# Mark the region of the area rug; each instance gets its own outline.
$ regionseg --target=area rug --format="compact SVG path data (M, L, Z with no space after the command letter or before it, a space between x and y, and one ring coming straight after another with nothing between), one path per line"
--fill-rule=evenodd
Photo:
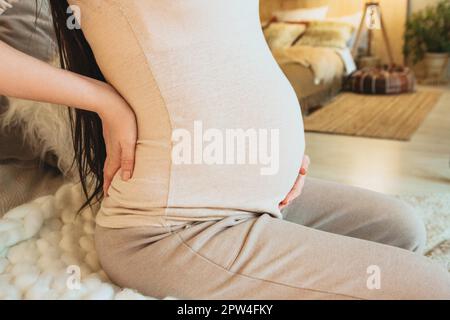
M94 217L91 210L87 209L77 216L76 211L83 199L79 184L66 184L59 189L55 195L43 197L8 212L0 221L0 299L99 299L103 300L122 299L153 299L133 290L114 286L101 268L95 251L93 234L95 226ZM426 253L429 257L449 268L450 254L450 193L428 197L408 197L402 198L417 207L427 225L429 239Z
M430 112L440 99L442 92L421 90L419 92L397 95L367 95L351 93L343 93L339 95L328 105L305 118L305 130L311 132L318 132L376 138L398 140L406 141L410 139Z

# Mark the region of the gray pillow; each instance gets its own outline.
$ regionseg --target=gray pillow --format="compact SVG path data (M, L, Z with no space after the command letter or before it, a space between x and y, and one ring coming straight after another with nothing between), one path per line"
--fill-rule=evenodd
M13 7L5 11L0 17L0 39L15 48L23 52L45 61L50 61L54 58L57 51L56 43L54 37L53 25L50 10L49 2L46 0L21 0L14 3Z

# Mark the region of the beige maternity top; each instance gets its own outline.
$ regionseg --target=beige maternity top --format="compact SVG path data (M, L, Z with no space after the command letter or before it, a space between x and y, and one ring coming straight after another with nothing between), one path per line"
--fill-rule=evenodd
M129 103L136 113L138 124L138 139L135 171L132 180L125 182L117 175L112 184L109 197L104 200L96 222L103 227L118 228L137 226L175 226L193 221L214 220L232 215L268 213L276 217L281 217L278 205L291 189L297 177L304 151L304 132L299 104L293 89L274 60L263 36L260 25L258 0L71 0L70 4L79 6L81 14L81 26L94 52L98 63L106 78Z

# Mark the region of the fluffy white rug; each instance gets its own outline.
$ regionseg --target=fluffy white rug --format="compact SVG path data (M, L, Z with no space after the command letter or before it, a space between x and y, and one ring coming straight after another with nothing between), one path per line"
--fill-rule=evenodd
M100 267L95 250L93 237L95 225L93 215L90 209L84 210L80 215L76 216L76 212L82 202L82 195L79 185L67 184L58 190L55 195L44 197L14 209L4 215L0 222L0 299L125 299L149 299L132 290L122 289L113 285Z
M411 204L417 209L424 220L427 230L427 236L428 236L425 254L437 262L441 264L450 271L450 193L443 193L426 196L403 196L399 198Z
M94 247L93 233L95 225L93 215L89 208L76 218L75 213L82 200L79 185L66 184L54 195L41 198L8 212L0 221L0 299L151 299L132 290L119 288L111 283L105 273L101 270ZM429 240L427 255L449 267L450 257L450 194L427 197L408 197L402 198L411 203L421 211L428 228Z

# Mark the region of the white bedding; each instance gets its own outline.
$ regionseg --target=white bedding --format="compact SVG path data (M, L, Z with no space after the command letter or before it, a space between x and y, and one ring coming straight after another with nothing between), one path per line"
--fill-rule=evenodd
M351 50L348 48L340 49L336 48L335 50L342 60L344 64L345 70L345 75L349 75L357 69L356 64L351 53Z

